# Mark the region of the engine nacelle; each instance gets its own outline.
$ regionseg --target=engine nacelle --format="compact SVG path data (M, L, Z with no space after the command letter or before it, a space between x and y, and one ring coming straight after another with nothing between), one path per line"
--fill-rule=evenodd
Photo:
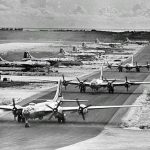
M63 111L62 107L58 107L58 111L61 115L63 112Z
M87 109L85 104L81 104L78 111L80 115L81 114L82 114L83 111L83 115L84 114L88 113L88 107Z

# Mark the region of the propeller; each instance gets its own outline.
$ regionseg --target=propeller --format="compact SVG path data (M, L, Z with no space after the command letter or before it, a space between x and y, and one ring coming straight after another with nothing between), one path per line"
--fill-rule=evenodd
M149 72L150 66L148 62L146 63L146 67L148 70Z
M13 110L12 110L14 117L14 119L15 121L18 114L18 109L16 108L15 99L14 98L12 99L13 103Z
M67 80L66 82L64 75L62 75L63 79L62 83L63 85L64 87L65 85L65 91L66 89L66 88L71 80Z
M125 78L125 86L127 90L127 92L130 84L128 81L127 77L127 75Z
M50 72L51 63L49 61L46 66L47 70L48 75Z
M52 113L49 118L48 120L50 120L55 114L59 113L58 110L59 105L60 107L61 102L61 100L58 104L57 102L57 106L54 108L53 108L50 106L46 104L46 106L50 108L51 110L52 108Z
M75 88L79 87L80 91L81 93L82 91L82 90L85 86L85 82L88 80L86 79L82 81L80 81L80 79L76 77L76 79L77 79L79 83L78 84Z
M92 105L82 106L78 100L77 98L76 100L77 104L79 107L78 111L79 113L80 114L81 114L83 120L85 120L85 115L84 110L91 106Z
M119 64L118 67L119 72L122 72L123 68L121 64Z
M140 68L137 63L136 61L136 72L140 72Z
M112 64L109 64L107 61L107 67L111 69L112 69Z
M113 83L117 80L115 79L111 81L110 81L105 78L105 80L108 84L107 85L108 90L113 92L114 90L114 88Z
M23 119L22 112L22 108L17 108L16 105L14 97L12 100L13 101L13 105L12 103L13 107L12 112L14 116L14 120L16 121L16 117L18 117L18 121L19 123L22 119L23 122L24 117Z

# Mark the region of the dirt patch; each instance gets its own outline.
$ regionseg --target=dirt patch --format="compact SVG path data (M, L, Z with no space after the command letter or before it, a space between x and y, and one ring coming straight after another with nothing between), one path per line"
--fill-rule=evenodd
M135 128L146 129L150 129L150 91L146 90L144 90L143 94L142 94L139 96L134 104L139 105L143 106L142 107L130 108L126 115L122 118L122 120L121 127L126 128Z

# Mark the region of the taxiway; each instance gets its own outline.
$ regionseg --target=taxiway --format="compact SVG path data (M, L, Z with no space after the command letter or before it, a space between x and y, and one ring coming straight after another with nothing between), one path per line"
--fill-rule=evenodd
M14 149L37 149L35 150L42 149L55 149L70 145L90 138L94 137L100 133L118 110L118 108L114 109L104 110L93 111L95 110L89 112L86 117L86 121L83 121L81 116L76 113L67 114L67 119L65 124L58 124L56 120L47 121L46 119L39 121L40 120L30 121L31 125L29 129L24 128L24 124L20 124L13 121L13 116L10 112L0 117L0 139L1 143L0 145L0 149L4 149L6 150L11 148ZM89 104L96 105L120 105L124 104L131 94L136 90L137 86L129 88L127 93L126 88L122 87L120 88L116 88L114 94L108 94L107 90L101 89L98 93L92 94L91 89L87 89L87 93L79 93L79 89L69 85L66 91L63 89L64 98L69 99L69 98L74 99L78 98L81 99L87 99ZM144 81L149 74L145 68L140 73L130 72L125 72L119 73L116 71L105 71L103 76L110 78L125 79L125 75L131 80L137 80ZM146 46L139 54L135 56L135 61L138 61L140 63L144 63L150 60L150 56L149 52L150 46ZM45 98L50 99L54 96L54 92L49 91L49 92L44 94L39 97L39 99ZM132 104L136 99L144 90L141 89L135 93L135 99L131 99L127 104ZM88 80L99 77L99 73L96 73L88 78ZM24 101L19 104L25 105L28 101ZM68 104L63 104L66 106L71 105L70 103ZM112 123L116 126L115 122ZM77 105L75 102L73 105Z

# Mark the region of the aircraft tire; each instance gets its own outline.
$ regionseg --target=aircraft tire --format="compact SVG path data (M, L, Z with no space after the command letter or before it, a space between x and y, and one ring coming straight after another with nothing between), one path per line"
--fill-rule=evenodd
M60 118L58 118L58 123L61 123L62 119Z
M140 72L140 69L138 68L136 68L136 72Z
M66 121L64 116L61 120L62 120L62 123L65 123Z
M18 115L17 120L19 123L21 122L22 118L20 115Z
M83 93L87 92L86 91L86 88L84 86L83 88Z
M111 92L113 95L114 91L114 88L112 88Z
M28 123L25 123L25 128L29 128L30 127Z
M25 123L25 119L26 118L22 117L22 123Z

